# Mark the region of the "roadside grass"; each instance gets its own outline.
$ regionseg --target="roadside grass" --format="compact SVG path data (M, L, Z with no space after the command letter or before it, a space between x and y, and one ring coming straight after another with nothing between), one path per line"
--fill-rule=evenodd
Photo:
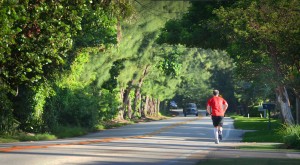
M251 117L249 118L241 116L232 116L230 117L234 119L234 127L238 129L251 130L269 130L269 121L267 118ZM281 127L281 124L279 120L272 119L270 120L271 126L271 130L273 130L277 129Z
M254 117L249 118L240 116L229 116L234 119L234 126L236 129L251 130L245 133L243 137L243 142L249 142L249 144L242 145L236 147L236 149L245 150L261 151L282 152L300 152L296 149L287 149L290 143L294 147L300 144L300 126L285 126L281 124L279 120L271 119L271 124L269 129L269 120L264 118ZM199 165L219 165L220 163L223 165L280 165L284 164L291 165L299 165L299 159L295 159L267 158L246 158L236 157L234 158L206 158L202 160L197 163ZM265 144L259 142L269 142L272 144Z
M89 132L88 129L82 127L68 126L60 126L56 128L55 131L51 132L58 138L64 138L80 136L87 134Z
M81 127L67 126L60 126L55 129L51 134L49 133L42 133L38 134L28 133L19 132L14 134L15 135L0 135L0 143L10 143L24 141L34 141L49 140L53 140L57 139L82 136L92 132L121 127L126 125L135 124L133 123L148 122L155 121L165 119L172 115L172 113L171 112L168 116L160 115L153 117L141 118L137 118L130 120L129 120L107 121L99 123L94 129L89 129Z
M2 135L4 136L0 136L0 143L10 143L17 142L20 141L10 136L5 135L7 136Z
M35 134L19 132L14 135L4 135L0 136L0 143L10 143L22 141L34 141L49 140L53 140L57 139L57 137L48 133L40 134Z
M263 151L277 151L281 152L279 151L288 152L299 152L299 150L295 149L286 149L286 146L282 144L278 143L279 144L263 144L259 143L255 144L251 143L251 145L245 145L237 147L237 149L246 150L261 151L265 150Z
M219 158L215 159L206 159L202 160L197 164L200 165L221 165L219 164L226 165L285 165L298 165L299 163L299 159L283 159L277 158L273 159L267 158Z
M234 120L234 127L238 129L249 130L254 130L252 131L244 133L243 142L265 142L284 143L281 145L276 146L277 148L296 149L299 151L300 147L300 126L298 125L293 125L289 126L281 124L282 123L278 120L272 119L270 121L270 126L269 123L269 119L254 117L250 118L239 116L231 116Z
M254 131L246 132L243 137L243 142L272 142L283 143L282 134L279 133L279 131L282 127L282 126L279 120L271 119L269 124L269 120L265 118L254 117L250 118L245 117L241 116L231 116L234 120L234 127L237 129L249 130L253 130Z
M57 139L56 136L52 135L48 133L40 134L27 134L23 133L18 136L18 140L23 141L36 141L49 140L53 140Z

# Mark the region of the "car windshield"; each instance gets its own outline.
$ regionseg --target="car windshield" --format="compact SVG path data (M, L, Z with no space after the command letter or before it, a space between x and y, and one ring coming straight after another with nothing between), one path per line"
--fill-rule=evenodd
M192 108L196 108L196 104L194 103L189 103L188 102L187 107Z

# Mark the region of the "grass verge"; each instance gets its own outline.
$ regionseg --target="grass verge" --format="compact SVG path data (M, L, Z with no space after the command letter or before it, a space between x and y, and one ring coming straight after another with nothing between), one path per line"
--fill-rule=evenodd
M57 137L48 133L40 134L35 134L19 132L14 135L8 136L9 135L1 136L0 137L0 143L10 143L22 141L34 141L49 140L53 140L57 139Z
M243 137L243 142L275 142L279 143L283 142L282 136L278 131L283 127L280 123L280 121L272 119L269 123L269 119L254 117L250 118L239 116L231 116L234 120L234 127L238 129L249 130L254 130L250 132L246 132Z
M296 149L287 149L288 143L292 143L293 146L297 146L297 145L300 140L300 126L284 126L277 120L272 119L269 126L269 120L264 118L260 118L254 117L255 118L250 118L239 116L231 116L234 120L234 127L238 129L249 130L253 130L244 134L243 138L243 142L252 142L245 145L237 146L236 149L244 150L263 151L267 151L296 152L300 151ZM245 158L236 156L235 158L217 158L208 158L204 159L197 163L199 165L219 165L220 163L223 165L280 165L284 164L293 165L299 165L299 159L295 159L267 158ZM270 144L258 143L260 142L270 142Z
M234 124L235 128L247 130L255 130L253 131L244 133L243 142L267 142L284 143L284 145L278 146L277 147L281 148L296 149L300 149L300 126L298 125L289 125L291 126L282 125L279 120L275 120L273 119L269 121L268 119L255 117L251 118L244 117L240 116L231 116L234 120Z
M52 134L47 133L41 134L24 133L20 132L15 134L16 135L0 135L0 143L10 143L24 141L33 141L50 140L54 140L58 138L64 138L75 137L85 135L88 133L102 130L116 128L127 125L136 123L145 122L155 121L164 119L168 118L168 117L161 115L160 115L156 117L138 118L130 120L114 121L107 121L99 123L93 130L81 127L63 126L58 127Z
M256 159L250 158L221 158L217 159L205 159L198 163L198 165L221 165L219 164L226 165L285 165L298 165L299 163L299 159L282 159L278 158L274 159L266 158L254 158Z

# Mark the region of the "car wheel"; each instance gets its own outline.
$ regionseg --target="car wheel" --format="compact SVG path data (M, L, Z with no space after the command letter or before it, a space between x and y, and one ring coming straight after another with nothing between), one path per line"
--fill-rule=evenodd
M195 115L198 116L198 114Z
M187 115L185 112L184 114L185 118Z

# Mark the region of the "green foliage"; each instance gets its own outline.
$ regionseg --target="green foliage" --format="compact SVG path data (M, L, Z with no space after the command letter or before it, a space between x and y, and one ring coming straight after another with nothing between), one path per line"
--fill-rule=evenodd
M184 15L182 19L176 20L171 20L167 22L160 35L159 40L158 38L159 43L180 44L185 44L189 47L195 47L213 49L217 49L224 48L227 43L223 35L221 34L219 26L215 26L213 20L217 18L212 12L213 10L222 6L227 6L235 2L231 0L229 1L202 1L192 2L190 9L189 7L189 12Z
M281 136L282 136L283 140L283 141L287 146L287 148L293 148L300 149L300 126L298 125L291 125L289 126L285 125L278 131Z
M182 68L182 64L180 60L182 58L180 58L184 53L184 48L180 46L176 46L168 47L168 45L164 45L164 47L160 49L160 51L156 54L161 57L162 57L162 61L160 61L158 66L166 76L171 76L175 77L180 75L180 72Z
M195 52L195 54L185 54L185 58L182 58L184 68L187 70L181 73L182 79L183 80L178 91L179 97L187 102L200 102L200 105L204 107L209 96L210 98L212 89L219 89L221 92L224 98L228 99L229 105L230 105L229 109L233 109L235 107L236 101L234 96L233 73L234 66L233 61L228 58L225 52L209 49L222 49L226 48L227 44L225 37L220 30L221 26L215 26L216 15L212 12L217 8L224 6L230 6L234 1L212 1L206 2L193 2L188 12L180 19L171 20L166 23L158 39L158 43L179 44L177 43L183 44L189 47L207 48L207 50L198 49L190 50Z
M44 120L47 126L52 130L56 129L57 126L62 125L80 126L83 127L92 128L98 121L99 98L95 97L92 93L85 89L74 89L72 90L68 88L55 88L55 95L48 99L46 107L47 111L44 114Z
M14 118L12 107L13 104L12 103L7 96L7 91L5 91L1 86L0 89L0 106L1 104L0 111L0 135L10 135L14 134L17 130L17 126L18 127L20 123Z
M90 58L89 54L95 54L95 52L104 51L108 46L117 42L117 24L128 17L133 13L133 9L128 1L92 1L80 0L75 2L67 1L0 1L0 26L1 30L0 35L0 63L1 67L0 74L1 90L1 107L5 107L0 113L2 117L0 131L7 133L7 131L11 132L18 124L15 118L21 122L20 128L29 132L38 132L47 130L58 125L58 112L51 109L44 113L46 101L52 100L48 97L55 97L53 93L64 93L66 99L74 99L78 102L81 97L87 98L92 96L86 93L96 93L93 88L85 87L96 79L93 75L86 80L82 80L82 71ZM57 103L61 103L66 106L80 106L69 100L59 100L53 99ZM94 98L92 105L85 107L97 110L99 101ZM74 119L81 120L86 114L77 109L81 114ZM96 119L89 121L92 123L80 123L80 125L93 125ZM49 117L53 117L53 122L44 122L44 117L51 121ZM47 103L47 107L51 107L55 108L53 102ZM11 93L17 95L17 97L6 97ZM85 100L86 104L82 105L90 104L89 100ZM83 95L79 90L83 89ZM58 88L67 88L67 90ZM74 122L78 124L79 120ZM14 111L10 110L14 107Z
M114 119L118 113L118 108L120 104L121 101L119 100L118 93L119 95L118 91L114 91L110 92L110 91L105 89L101 89L100 94L100 100L98 104L99 104L100 108L98 114L99 112L99 117L100 121L105 121Z
M249 112L249 116L254 117L260 117L260 113L262 113L263 116L263 112L258 111L258 106L250 106L252 107L248 107L248 113L243 115L246 117L248 114Z
M237 74L239 78L249 82L255 82L255 88L261 88L265 85L274 89L274 86L281 84L290 85L295 91L299 91L299 85L296 85L298 81L297 76L296 76L299 72L295 75L295 68L299 68L299 47L300 43L299 36L299 30L300 22L298 18L300 17L298 10L300 5L299 1L293 1L281 0L275 2L271 0L265 0L263 1L242 1L236 2L233 6L226 8L221 8L214 11L219 19L218 25L224 27L224 34L229 42L228 51L233 58L237 63ZM258 97L261 97L267 93L264 93ZM266 81L266 78L273 81Z
M229 103L231 109L235 103L233 92L232 71L234 68L234 64L230 59L225 52L221 51L211 50L206 50L194 48L192 49L187 49L187 50L181 60L183 61L183 70L181 76L182 81L178 89L177 93L180 98L185 102L197 102L198 106L205 107L207 100L212 94L212 89L219 89L222 95ZM183 103L180 102L180 104L185 104Z
M300 24L299 17L299 1L293 0L294 1L281 0L275 2L271 0L265 0L261 1L209 1L193 2L188 12L182 19L169 21L163 29L158 41L161 43L179 44L185 44L190 47L199 47L204 48L225 49L234 61L236 66L234 79L236 83L243 82L249 83L254 91L244 89L240 86L236 85L238 92L235 96L239 97L239 101L243 104L249 105L254 102L265 100L271 95L270 88L274 91L276 85L284 83L287 84L299 93L299 78L299 61L299 28ZM223 89L227 93L225 97L232 98L234 89L233 86L227 86L233 83L232 78L226 79L224 84L220 80L227 77L232 74L232 70L226 70L226 74L222 73L223 69L217 69L212 72L216 74L211 77L219 78L221 79L213 83L214 88L227 87ZM229 105L233 104L237 101L233 100Z
M97 84L95 84L95 77L91 76L87 77L82 77L86 72L87 65L89 65L93 54L90 54L90 50L83 50L78 53L76 57L70 66L70 70L62 75L60 79L56 81L56 87L54 88L55 94L48 98L46 105L46 110L43 116L46 125L49 130L58 133L57 131L60 127L69 126L73 126L85 128L92 129L97 126L100 121L113 119L117 112L117 107L119 103L116 97L118 95L113 91L103 90L97 87Z
M113 3L80 0L75 3L64 1L57 2L47 1L16 1L12 2L2 1L0 6L1 22L1 39L0 43L1 47L1 54L0 63L2 67L0 74L2 81L7 84L12 89L16 89L17 86L21 84L32 86L57 72L61 66L65 64L75 43L75 48L82 47L86 47L112 44L116 43L116 23L117 25L116 17L120 17L124 13L116 13L112 15L110 10L122 8L125 14L128 5L124 2L119 6Z
M172 18L177 18L181 15L176 14L187 9L188 3L180 2L167 2L169 1L162 2L145 1L138 3L137 1L133 3L136 10L135 20L128 22L122 22L122 39L119 45L118 51L114 52L113 56L109 56L114 60L123 62L118 64L119 68L116 68L117 73L110 79L115 81L108 81L115 83L117 79L117 87L120 91L124 90L137 92L141 90L142 95L146 95L161 100L167 99L174 96L176 90L176 86L181 80L177 77L181 69L180 63L178 60L179 56L183 55L179 47L167 48L163 45L157 45L156 42L160 29L164 26L165 21ZM135 100L136 94L131 97L133 102L132 106L135 106L141 102ZM151 9L147 8L151 5Z

